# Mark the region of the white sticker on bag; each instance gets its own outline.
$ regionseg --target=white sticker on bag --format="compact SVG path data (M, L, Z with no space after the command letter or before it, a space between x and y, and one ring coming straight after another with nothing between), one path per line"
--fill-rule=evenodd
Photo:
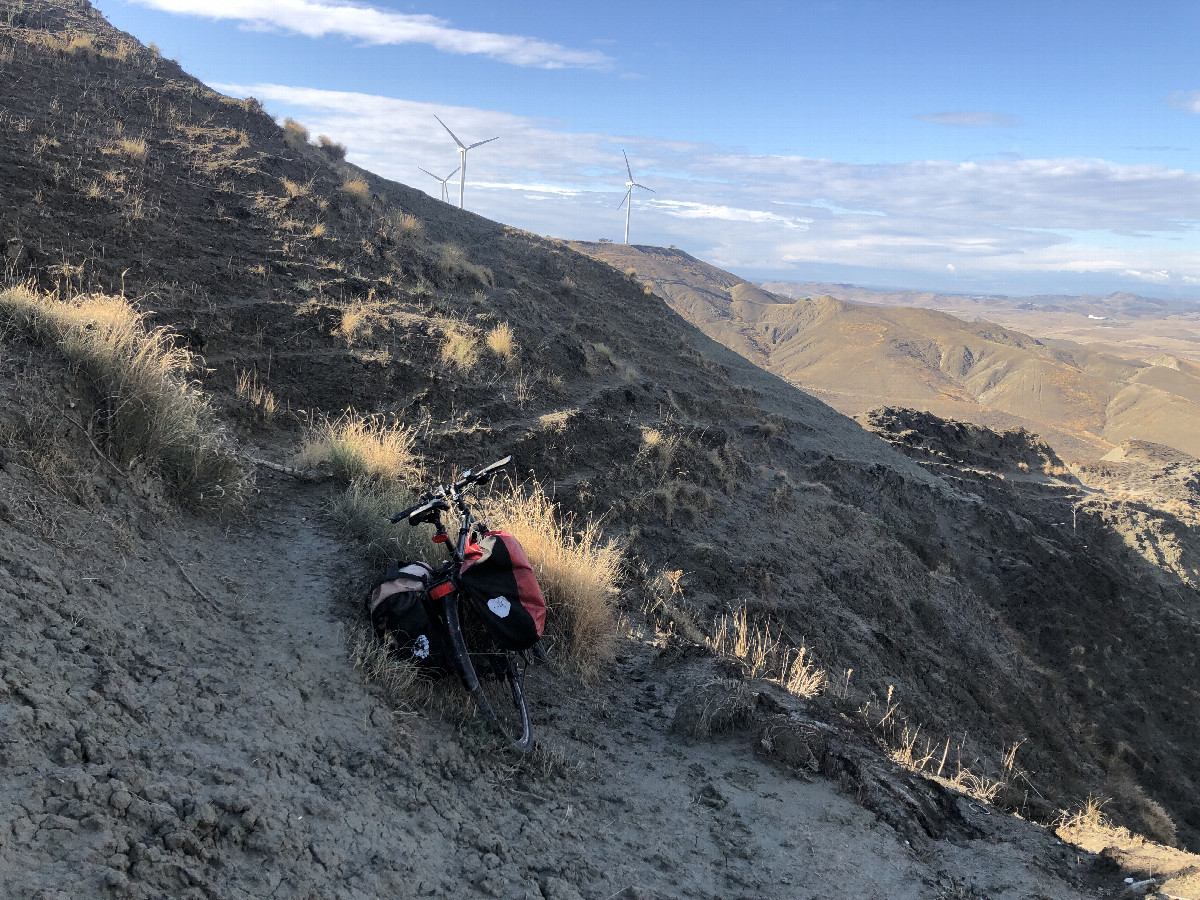
M422 633L414 642L412 648L412 652L413 656L419 659L427 659L430 653L430 643L428 637Z
M504 618L508 616L511 608L510 602L505 596L501 595L490 599L487 603L490 610L499 618Z

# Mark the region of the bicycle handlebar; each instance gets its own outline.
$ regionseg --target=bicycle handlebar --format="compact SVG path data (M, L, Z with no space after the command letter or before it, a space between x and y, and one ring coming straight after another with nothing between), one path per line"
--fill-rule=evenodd
M457 501L463 492L473 486L481 483L509 463L513 457L509 455L488 465L477 471L468 470L455 482L450 487L438 486L421 502L389 517L390 522L395 524L405 519L413 526L426 521L432 521L431 514L451 511L451 507L445 498L447 494Z

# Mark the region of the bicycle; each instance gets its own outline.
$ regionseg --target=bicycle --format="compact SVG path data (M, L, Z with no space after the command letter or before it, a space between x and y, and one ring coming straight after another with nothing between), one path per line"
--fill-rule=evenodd
M430 540L445 545L450 558L434 572L421 602L449 652L451 667L471 695L479 711L515 751L525 754L533 747L532 728L524 687L524 676L531 658L539 660L546 658L539 641L530 652L500 648L490 636L460 577L470 544L489 529L484 521L476 517L466 501L466 494L511 462L511 455L476 470L468 470L450 485L438 485L420 502L388 518L394 525L406 519L410 525L433 524L435 531ZM455 512L459 523L458 535L452 539L442 521L443 514Z

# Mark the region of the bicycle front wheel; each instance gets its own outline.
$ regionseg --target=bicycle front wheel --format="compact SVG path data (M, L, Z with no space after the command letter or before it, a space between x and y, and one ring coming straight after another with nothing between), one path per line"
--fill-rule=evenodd
M446 616L451 640L464 685L469 690L479 712L512 749L525 755L533 748L532 729L524 688L525 663L517 653L495 647L485 630L482 621L467 602L460 606L457 596L446 597Z

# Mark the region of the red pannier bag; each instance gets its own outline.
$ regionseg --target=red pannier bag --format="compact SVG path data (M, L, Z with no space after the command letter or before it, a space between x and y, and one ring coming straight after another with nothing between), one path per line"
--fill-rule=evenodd
M478 541L468 545L458 579L482 617L489 634L499 647L514 650L525 650L533 646L543 634L546 610L543 594L523 549L515 537L507 532L493 530L483 534Z

